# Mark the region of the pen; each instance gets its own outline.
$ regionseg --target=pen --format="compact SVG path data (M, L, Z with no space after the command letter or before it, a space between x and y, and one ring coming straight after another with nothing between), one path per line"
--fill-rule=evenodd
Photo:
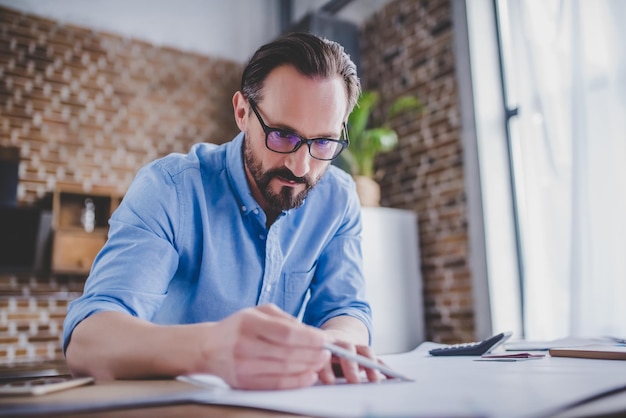
M360 365L368 368L377 370L387 376L407 381L413 381L413 379L407 377L393 370L386 366L376 362L364 356L357 354L331 343L326 343L323 347L335 355L355 362Z

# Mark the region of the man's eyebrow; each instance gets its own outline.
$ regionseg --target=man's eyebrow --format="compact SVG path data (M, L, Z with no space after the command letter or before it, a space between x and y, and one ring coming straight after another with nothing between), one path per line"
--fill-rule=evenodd
M270 125L268 122L267 126L272 129L278 129L289 133L294 134L304 139L328 138L329 139L337 139L341 137L341 131L338 135L333 133L326 133L319 135L308 137L304 135L296 129L284 124Z
M271 129L275 129L287 132L298 136L304 139L329 138L327 139L340 139L343 132L344 123L342 123L340 131L338 135L334 133L324 133L320 135L316 135L311 137L308 137L304 135L296 129L288 125L281 123L275 124L271 123L266 120L267 116L262 114L263 113L259 110L266 126Z
M277 129L298 135L304 137L298 130L292 127L285 124L268 124L267 126L270 128Z

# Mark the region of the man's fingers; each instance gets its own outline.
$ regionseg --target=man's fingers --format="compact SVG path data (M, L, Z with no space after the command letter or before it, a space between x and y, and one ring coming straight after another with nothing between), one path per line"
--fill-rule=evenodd
M278 361L284 363L299 363L318 368L329 361L331 356L328 351L317 348L305 346L292 347L274 343L263 338L248 338L236 345L234 349L234 355L236 359L255 358L271 361Z
M342 373L348 383L360 383L361 381L359 374L359 367L356 362L347 359L339 356L339 365L340 363ZM335 344L351 352L356 354L356 348L354 345L342 342L335 342Z
M319 369L318 376L320 381L324 384L334 384L336 381L335 373L334 373L332 365L330 361L328 361L320 371Z
M258 337L268 341L287 346L295 346L315 348L320 349L326 340L323 331L303 324L293 317L282 311L274 305L269 304L256 307L244 320L243 326L251 333L255 333Z
M348 383L361 383L363 380L362 371L364 371L368 382L378 382L383 379L383 375L379 370L362 366L355 362L339 356L333 356L331 366L334 376L344 377ZM353 353L367 358L380 364L384 364L376 357L371 347L362 345L353 345L348 343L334 341L335 344Z
M236 373L237 381L240 381L242 377L247 376L280 375L297 375L312 372L316 372L321 369L324 365L295 361L286 361L282 359L252 358L243 358L238 360L236 367Z
M357 346L356 349L357 353L370 359L380 364L383 364L382 361L378 360L375 355L371 347L367 346ZM368 368L364 368L368 381L373 382L379 382L381 379L381 373L377 370Z

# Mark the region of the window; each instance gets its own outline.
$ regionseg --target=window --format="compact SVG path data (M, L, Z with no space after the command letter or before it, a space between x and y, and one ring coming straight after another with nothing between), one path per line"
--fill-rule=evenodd
M508 124L513 211L517 235L520 283L507 291L518 294L521 321L525 337L532 339L549 339L572 335L583 336L626 335L626 213L626 49L623 44L626 34L626 3L620 0L572 1L554 0L496 0L504 98ZM504 313L493 308L494 323ZM498 257L497 253L488 251L487 258ZM485 196L489 196L488 184L483 184ZM490 281L499 280L490 273ZM491 174L481 169L483 176Z

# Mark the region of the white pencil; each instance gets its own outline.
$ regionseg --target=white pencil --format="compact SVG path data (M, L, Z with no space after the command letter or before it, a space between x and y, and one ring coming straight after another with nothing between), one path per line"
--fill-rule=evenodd
M376 362L364 356L354 353L336 345L331 343L326 343L323 347L335 355L355 362L364 367L377 370L387 376L407 381L413 381L413 379L407 377L393 370L386 366Z

